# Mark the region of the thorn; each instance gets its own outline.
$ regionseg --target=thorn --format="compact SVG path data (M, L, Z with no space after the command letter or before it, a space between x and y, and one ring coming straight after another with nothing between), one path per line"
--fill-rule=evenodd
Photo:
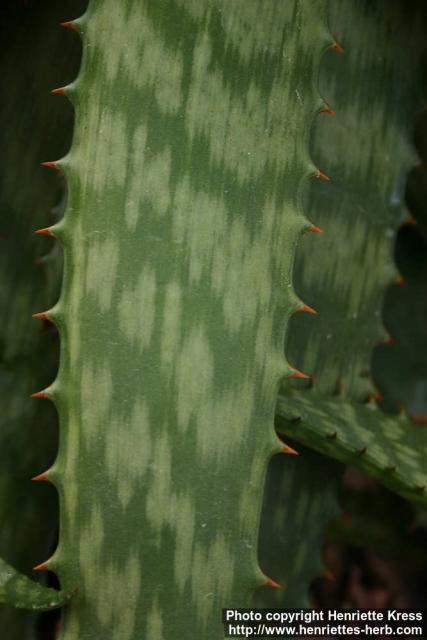
M47 560L33 567L33 570L36 571L44 571L48 570L48 566L49 560Z
M299 454L298 452L289 446L285 444L284 444L282 449L281 452L285 454L290 455L298 456Z
M66 29L77 31L77 29L75 23L72 21L66 21L60 23L60 26Z
M307 305L304 304L304 305L296 310L296 312L303 312L312 314L317 315L317 311L311 307Z
M329 568L325 568L323 573L322 576L325 579L329 581L336 582L336 577Z
M53 232L52 232L50 227L46 227L35 231L36 234L41 235L46 235L51 237L55 237Z
M63 87L52 89L50 93L53 95L58 96L66 96L65 88Z
M60 171L59 167L57 163L53 161L48 161L46 162L42 162L41 165L42 166L44 167L55 171L58 172Z
M298 370L294 369L293 373L289 375L289 378L296 379L310 379L310 376Z
M37 392L30 395L30 398L41 399L50 399L50 397L47 392L46 394L46 389Z
M366 446L362 448L357 451L358 454L360 455L364 455L366 453L367 449L367 447Z
M396 465L391 465L385 468L385 470L389 472L394 472L396 469Z
M324 113L332 116L336 116L336 112L330 105L326 103L324 108L322 110L321 108L321 113Z
M425 491L425 487L424 485L421 485L414 487L414 490L418 493L423 493Z
M331 178L325 173L318 169L317 169L314 175L314 178L319 179L325 181L331 181Z
M282 587L283 586L270 578L268 578L264 584L263 587L276 588L281 589Z
M400 275L394 280L394 284L395 284L398 286L403 287L405 284L405 280L403 276L401 275Z
M344 524L349 524L353 521L353 517L348 513L342 513L340 517L339 518L340 522L341 522Z
M335 430L335 432L328 434L325 436L327 439L333 440L337 438L337 433Z
M43 311L45 312L41 312L32 314L32 318L33 318L44 321L49 321L50 319L47 311Z
M323 234L325 233L324 230L317 226L313 225L307 229L307 232L309 232Z
M411 422L418 425L427 425L427 415L415 415L410 417Z
M43 472L43 473L37 475L30 479L34 482L47 482L48 480L46 473L47 472Z
M340 54L344 54L344 49L340 43L336 41L335 42L331 44L329 48Z
M379 403L383 402L384 398L384 396L379 392L378 392L372 396L374 401L378 403Z
M403 222L402 225L416 225L417 223L417 221L414 216L410 215L408 215Z
M390 335L387 335L384 341L384 344L389 345L393 345L395 343L395 339Z

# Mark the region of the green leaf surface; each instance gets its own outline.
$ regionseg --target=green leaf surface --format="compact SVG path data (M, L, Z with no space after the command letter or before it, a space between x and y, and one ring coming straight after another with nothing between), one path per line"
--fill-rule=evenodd
M13 603L14 607L19 608L36 611L42 611L54 609L62 606L70 600L72 594L66 594L51 588L45 587L31 580L0 559L0 602L5 603ZM9 632L14 633L13 627Z
M336 112L335 116L325 114L316 121L312 137L312 153L317 165L331 178L330 182L318 181L312 184L306 208L312 219L326 233L319 239L318 234L308 234L300 239L295 267L295 287L300 296L317 311L317 315L297 314L292 318L287 337L286 353L290 361L299 369L313 376L313 384L320 394L330 395L339 390L355 401L364 400L374 389L370 377L372 348L386 337L381 318L381 313L386 286L398 275L393 258L395 233L405 214L404 197L406 174L416 158L412 144L412 132L416 116L422 104L421 54L426 48L419 3L413 3L411 13L403 2L385 0L330 1L330 28L344 48L344 54L328 53L320 69L321 93Z
M60 414L60 455L48 475L60 492L61 513L60 542L49 566L58 573L64 589L79 585L79 596L64 613L61 638L67 640L221 639L220 607L249 605L254 590L266 581L257 561L257 539L266 464L280 446L272 426L279 379L294 372L283 356L284 333L289 315L302 304L292 289L291 278L295 247L300 234L311 225L303 214L302 193L316 169L309 156L308 141L312 120L322 105L316 82L321 53L333 41L326 27L324 0L279 2L184 0L92 0L86 17L77 23L85 41L82 73L67 91L76 107L76 128L71 153L57 165L66 173L70 199L64 221L52 229L64 247L65 273L60 301L50 313L61 333L60 375L49 390Z
M374 351L373 364L373 373L379 389L384 398L383 406L389 411L396 412L399 406L403 406L407 414L419 420L425 419L427 412L427 361L425 356L427 348L427 243L418 226L406 225L400 230L397 241L396 256L404 281L402 285L393 285L387 293L384 309L384 317L385 323L393 339L393 343L380 346Z
M297 608L309 606L308 591L311 581L323 573L322 551L325 530L340 512L337 498L342 472L342 466L298 444L291 443L300 455L275 456L270 464L266 484L259 542L259 556L261 567L283 588L277 589L262 589L256 595L253 606L271 608Z
M405 416L387 416L374 403L362 405L351 404L343 397L326 398L313 391L303 393L291 392L280 398L277 409L278 413L278 433L284 438L289 437L343 463L355 465L378 479L387 487L403 496L415 501L426 503L427 497L427 467L425 463L427 452L427 430L410 422Z

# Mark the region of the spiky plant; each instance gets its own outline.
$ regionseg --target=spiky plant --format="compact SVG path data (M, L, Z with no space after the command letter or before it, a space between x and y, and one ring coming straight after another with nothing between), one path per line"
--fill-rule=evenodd
M427 434L402 416L387 416L372 402L362 404L374 389L369 380L371 350L384 333L379 318L385 289L391 277L393 235L402 219L404 178L414 159L409 150L412 124L420 105L418 64L422 49L420 10L406 11L398 1L256 0L91 0L85 16L65 25L81 33L84 59L77 80L55 92L68 96L75 108L74 140L67 156L44 164L65 176L69 196L64 219L38 232L58 239L64 253L64 272L59 302L38 317L55 324L60 334L60 369L55 381L35 396L53 400L59 413L59 452L51 468L37 477L55 484L60 498L60 540L52 557L40 566L59 575L61 592L34 584L4 563L0 572L0 598L17 606L46 609L63 605L61 640L214 639L222 637L221 607L305 603L308 578L319 570L322 529L335 512L339 466L330 467L319 454L358 465L404 495L425 504ZM261 532L259 526L267 465L272 458ZM297 461L293 454L288 437L318 452L302 451ZM280 561L280 555L297 551L299 562ZM303 542L297 533L311 528ZM410 34L414 47L404 49Z

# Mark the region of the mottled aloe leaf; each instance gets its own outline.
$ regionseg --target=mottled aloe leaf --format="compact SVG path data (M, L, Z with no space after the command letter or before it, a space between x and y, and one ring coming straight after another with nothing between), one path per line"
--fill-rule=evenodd
M393 339L393 343L379 346L374 352L373 365L374 376L384 400L383 405L387 410L396 412L402 404L408 414L420 421L427 413L427 364L425 356L427 348L427 242L417 227L406 225L400 230L397 242L397 263L404 279L403 285L393 285L387 293L384 309L384 317L385 323Z
M425 113L415 128L414 139L423 165L415 167L409 174L406 192L406 200L411 216L408 223L401 227L396 244L396 261L402 276L402 284L390 288L385 302L384 313L384 320L393 339L393 344L380 346L375 350L373 364L375 379L384 398L384 407L389 410L395 409L397 404L403 405L407 413L417 419L425 422L427 411L427 364L425 356L427 348L427 241L426 236L427 204L427 173L425 169L425 162L427 158L427 118Z
M31 580L0 559L0 602L13 602L14 607L23 609L41 611L60 607L67 603L72 594L66 594L57 590L40 585ZM7 631L14 633L15 629L13 627Z
M325 529L340 512L337 497L343 467L298 444L293 445L298 452L299 456L275 456L270 464L266 484L259 544L259 554L260 564L282 588L278 589L262 589L256 594L254 605L258 607L309 607L308 588L313 578L323 573L322 552Z
M424 509L420 509L419 505L411 503L373 482L373 486L368 487L364 490L347 488L343 492L341 498L346 516L335 520L328 529L328 540L339 543L371 550L383 557L389 558L406 567L427 567L427 550L425 544L425 533L417 513L427 513ZM375 508L371 508L374 500Z
M379 479L384 485L403 496L425 504L427 499L427 470L425 462L427 453L427 430L414 425L404 416L388 416L379 409L375 403L363 404L351 404L341 397L327 398L313 391L303 393L295 391L290 393L278 402L278 415L283 416L285 420L278 418L278 432L284 437L290 437L322 453L347 464L353 464Z
M425 236L427 236L427 135L427 115L424 104L423 112L420 115L414 128L414 141L420 160L408 176L406 195L407 202L410 212ZM426 62L424 59L424 78L426 75ZM426 90L424 93L424 99L426 99ZM424 89L427 84L424 81Z
M313 384L320 394L330 395L338 390L352 400L364 400L373 389L369 374L373 346L386 337L380 316L386 287L397 274L393 259L394 233L405 215L403 202L407 172L416 160L412 146L412 132L416 116L422 104L421 59L424 43L424 35L416 2L411 13L405 4L394 0L349 0L345 2L331 0L330 5L331 29L344 48L344 54L340 56L328 53L321 67L320 85L322 93L337 113L334 117L325 114L323 123L316 122L312 140L313 158L332 180L313 183L307 207L312 218L325 232L320 242L316 234L308 234L300 239L295 268L295 286L298 293L317 311L317 315L297 314L290 323L286 352L290 361L303 371L313 375Z
M54 334L31 317L32 313L45 309L57 299L61 258L48 253L49 247L34 235L34 230L52 223L51 209L59 200L64 186L39 166L46 154L65 152L69 143L73 111L48 93L51 89L73 77L78 67L80 42L58 27L59 20L69 17L69 9L79 3L53 1L27 4L12 2L2 4L0 67L0 111L3 123L0 157L0 281L2 317L0 328L0 397L2 409L0 423L0 556L16 568L35 578L32 566L46 559L54 542L57 514L57 499L53 487L30 482L30 478L44 470L53 460L57 439L54 407L29 399L30 394L49 384L55 374L57 358ZM35 614L0 606L0 636L12 640L27 640L34 637L36 621ZM14 579L2 593L1 600L14 599L21 582ZM41 587L29 582L40 602ZM46 602L53 601L50 590Z
M419 80L419 60L415 65L413 51L401 55L400 51L413 25L412 20L403 19L403 7L386 2L330 1L329 6L332 31L344 48L344 56L335 51L327 52L320 68L320 90L337 114L323 113L315 120L311 142L312 153L318 164L333 180L313 182L307 196L306 209L315 223L325 231L325 235L307 234L301 238L296 254L295 285L300 296L317 310L318 314L297 314L292 318L287 337L286 353L292 363L300 369L313 375L313 385L319 393L329 396L338 390L349 401L360 401L373 389L368 374L372 348L384 334L380 313L385 286L396 271L393 264L392 247L394 231L403 216L404 175L414 158L410 143L413 119L421 99ZM282 562L284 590L268 598L282 604L304 605L310 577L314 577L320 566L322 533L327 523L327 515L334 512L339 485L339 472L330 461L311 466L311 459L305 454L297 461L300 482L294 497L284 496L297 510L303 491L308 493L305 528L318 540L315 548L310 537L290 538L288 521L283 519L281 533L278 526L261 540L269 561L268 567L279 573ZM299 566L300 578L294 573L287 590L287 575L291 570L285 560L272 557L276 549L274 535L291 544L282 557L304 559L306 564ZM286 484L277 480L280 470L288 467L278 462L275 471L276 483L282 492L287 492ZM321 497L312 489L326 484L329 490ZM317 509L321 503L326 518L319 521ZM412 65L413 72L408 79L407 65ZM282 404L286 406L288 396L284 390ZM415 28L413 36L421 41L420 35Z
M78 598L64 611L62 639L210 639L222 637L220 607L249 605L254 590L266 581L257 562L257 536L267 459L281 448L272 426L279 379L294 372L282 354L287 317L302 304L292 290L291 277L295 246L301 232L310 226L302 210L302 190L316 170L309 156L308 137L314 115L322 105L315 82L322 51L333 41L326 28L324 0L279 2L184 0L92 0L87 15L78 24L84 40L84 61L80 77L67 91L76 107L76 128L71 153L57 165L66 173L70 199L64 221L52 229L64 247L65 273L61 298L50 314L61 330L61 363L58 378L48 391L59 409L61 427L59 455L48 476L59 489L61 505L60 542L48 566L57 572L65 591L79 586Z

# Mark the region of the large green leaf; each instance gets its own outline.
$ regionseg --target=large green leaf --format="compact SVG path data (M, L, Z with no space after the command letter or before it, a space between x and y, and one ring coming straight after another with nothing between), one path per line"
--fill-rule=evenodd
M48 476L59 489L61 505L60 542L48 566L57 571L66 592L78 586L78 597L64 610L63 639L174 640L178 637L207 640L222 637L221 606L247 606L255 589L267 581L257 564L257 539L265 470L270 455L281 448L272 426L279 379L294 372L283 356L284 333L289 315L302 304L292 290L291 275L296 243L301 232L311 226L302 210L301 191L316 171L307 151L312 118L322 105L315 82L322 50L333 42L326 25L324 0L278 2L202 0L92 0L87 16L78 23L85 44L82 74L67 92L76 106L76 128L71 153L57 165L66 173L71 198L64 222L51 229L64 246L65 270L61 300L49 314L61 329L61 364L58 378L47 392L59 409L61 428L59 455Z
M422 105L421 59L424 48L424 36L417 3L413 3L412 13L398 0L339 0L330 2L330 27L344 47L343 56L327 54L321 67L320 84L322 93L336 111L336 117L324 115L324 122L315 127L312 138L313 158L330 177L332 181L313 183L306 208L314 222L326 232L320 239L316 234L308 234L300 240L295 268L295 287L300 296L317 311L317 315L298 314L293 318L288 332L286 353L290 361L303 371L313 376L313 384L320 393L330 395L338 390L352 400L363 401L374 389L370 379L371 356L374 346L386 337L381 317L385 288L398 274L393 259L395 232L405 215L404 198L406 173L416 160L411 140L415 117Z
M284 437L290 437L322 453L347 464L353 464L382 481L387 487L412 500L427 503L427 467L425 463L427 452L427 430L414 425L404 416L387 416L374 403L364 404L351 404L343 397L327 398L313 391L302 393L294 390L278 401L278 432Z
M324 571L322 556L325 530L339 512L337 496L343 467L298 444L293 445L300 455L275 456L270 464L267 477L259 543L259 557L261 565L281 587L277 589L262 589L256 595L254 605L258 607L309 607L308 590L313 578L322 575Z

